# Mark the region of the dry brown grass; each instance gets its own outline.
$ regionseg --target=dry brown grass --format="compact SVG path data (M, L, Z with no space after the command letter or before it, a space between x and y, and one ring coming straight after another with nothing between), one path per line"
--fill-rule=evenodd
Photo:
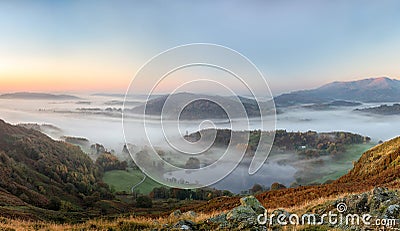
M226 211L215 211L210 213L198 213L196 218L182 216L178 218L176 217L166 217L152 218L144 216L136 217L135 215L128 218L120 218L113 220L98 219L89 221L85 223L76 225L68 224L63 225L45 222L36 222L19 220L3 219L0 218L0 226L1 230L36 230L103 230L107 230L111 228L117 229L121 228L121 224L130 225L137 224L137 230L150 230L156 228L162 228L164 224L174 224L180 220L185 219L189 219L197 223L204 221L221 213ZM292 213L303 213L309 209L328 202L351 195L349 192L341 195L315 199L317 200L306 201L305 203L291 207L269 209L269 211L277 209L283 209ZM302 230L307 227L298 226L296 227L284 227L284 230Z
M46 222L36 222L20 220L15 220L4 218L0 218L0 230L14 230L18 231L29 230L69 230L73 231L78 230L107 230L111 229L122 230L150 230L156 228L161 228L166 224L174 224L180 220L184 219L188 219L198 223L202 222L223 212L228 212L226 211L215 211L208 213L198 213L196 218L183 216L179 217L165 217L165 216L154 218L143 216L132 216L128 218L118 218L113 220L99 219L91 220L85 223L79 224L65 224L63 225ZM276 209L283 209L291 213L301 214L310 209L314 208L319 205L325 204L341 198L347 197L355 193L345 193L340 195L321 198L314 200L307 201L299 205L290 207L270 208L269 211L272 211ZM307 227L298 226L296 227L285 227L285 230L303 230ZM127 228L125 229L121 229L124 224Z
M333 196L321 198L315 199L317 200L306 201L303 203L302 204L290 207L276 208L270 209L270 211L272 211L278 209L282 209L292 213L297 213L306 211L311 208L315 207L315 206L323 204L337 200L337 199L346 197L354 193L345 193L337 196Z
M281 207L268 209L271 211L278 209L282 209L287 211L291 213L302 213L306 211L319 205L325 204L331 202L332 202L338 199L348 197L351 195L360 194L366 192L370 192L371 194L373 190L369 190L365 191L362 191L354 193L345 193L335 196L325 197L314 200L307 201L301 204L295 206L289 207ZM393 190L399 190L399 187L393 186L395 187L388 187L388 189Z
M79 230L108 230L112 228L119 230L124 225L128 227L124 230L135 230L135 228L131 228L136 226L136 230L150 230L156 228L161 228L165 224L174 224L180 220L185 219L189 219L197 223L201 222L207 219L219 214L219 212L214 212L206 214L204 213L197 214L197 217L188 217L182 216L178 218L176 217L160 217L155 219L143 216L139 217L132 216L128 218L120 218L113 220L99 219L91 220L85 223L81 224L58 224L46 222L38 222L19 220L15 220L4 218L0 218L0 230L14 230L18 231L33 230Z
M162 228L166 224L174 224L180 220L185 219L191 220L196 223L200 223L223 212L228 212L226 211L214 211L209 213L198 213L196 217L183 216L177 217L168 217L162 216L157 218L153 218L144 216L132 216L128 218L118 218L113 220L99 219L91 220L85 223L73 225L74 224L65 224L63 225L45 222L37 222L0 218L0 230L47 230L70 230L72 231L81 230L149 230ZM272 211L276 209L283 209L291 213L301 214L320 205L328 203L337 200L337 199L347 197L356 193L344 193L339 195L321 198L304 202L302 204L290 207L270 208L269 211ZM287 227L282 227L282 230L307 230L307 226L289 226ZM339 229L331 229L334 231ZM121 228L125 226L125 229Z

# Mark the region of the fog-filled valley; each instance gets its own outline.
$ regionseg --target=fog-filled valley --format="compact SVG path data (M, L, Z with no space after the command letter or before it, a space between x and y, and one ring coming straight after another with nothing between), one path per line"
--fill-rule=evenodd
M224 230L237 231L296 230L300 231L351 230L400 230L400 53L400 1L177 1L23 1L0 1L0 231L39 230L109 230L115 231Z
M227 177L211 187L229 190L236 193L249 190L255 183L267 187L276 181L290 187L291 183L301 184L320 183L337 178L352 168L352 161L356 161L364 151L380 141L385 141L397 136L400 125L400 115L389 115L383 116L357 111L355 109L374 107L384 103L367 103L360 105L348 106L334 106L319 108L301 105L277 108L277 119L276 128L290 132L306 132L310 130L318 132L343 131L371 137L371 144L349 146L346 152L336 156L328 155L310 159L299 158L294 152L278 152L272 151L267 161L255 175L248 175L249 157L245 157L239 166ZM90 95L78 94L76 99L30 99L18 98L0 99L0 108L1 118L10 123L15 124L27 123L44 124L55 126L42 126L42 131L54 139L62 139L62 136L88 138L88 144L100 144L120 158L127 158L123 154L123 149L125 142L121 118L124 99L124 95L100 94ZM124 117L129 121L129 129L138 132L134 138L130 137L129 143L140 148L146 138L146 134L140 132L141 121L136 115L132 114ZM163 133L158 129L159 117L150 117L146 125L147 133L154 141L163 140ZM236 118L231 121L243 130L257 130L259 125L257 118L249 118L249 128L245 119ZM179 123L181 133L192 133L202 129L198 121L184 120ZM132 108L141 105L145 102L145 96L128 97L125 103L125 108ZM214 120L215 128L231 128L229 121L222 119ZM209 162L217 160L219 155L207 157ZM157 147L168 151L168 147ZM174 155L169 158L175 160ZM190 157L180 161L184 162ZM218 149L213 151L218 154ZM167 120L164 125L168 126ZM134 183L125 182L130 185ZM154 145L158 145L157 141Z

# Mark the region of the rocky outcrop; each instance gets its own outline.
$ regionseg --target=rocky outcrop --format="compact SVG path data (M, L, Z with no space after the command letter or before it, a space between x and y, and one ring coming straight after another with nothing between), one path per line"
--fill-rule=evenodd
M242 229L243 228L249 228L255 226L257 223L257 215L255 211L250 207L241 205L241 206L235 208L227 213L226 218L229 223L230 224Z
M259 201L253 196L247 196L249 197L244 197L240 199L240 202L242 206L249 207L255 212L258 214L261 214L265 212L265 209Z
M193 221L189 220L180 220L182 221L178 221L173 227L174 229L183 230L195 230L195 228L196 224Z
M265 226L258 224L257 218L259 214L263 214L265 212L265 208L261 204L254 196L247 196L249 197L244 197L240 199L241 205L231 210L226 213L222 213L218 215L207 220L206 223L211 224L215 229L226 230L249 230L247 229L256 230L265 230L266 228Z
M349 223L340 224L336 225L336 228L340 228L346 230L352 229L361 230L374 230L376 229L383 230L400 228L400 200L398 191L377 187L371 192L366 192L361 194L351 195L334 201L329 208L329 211L334 211L338 212L345 217L356 214L361 217L365 215L370 215L371 219L367 222L371 224L365 224L364 222L360 222L360 224L356 225ZM340 204L345 207L342 207L343 211L340 208ZM384 219L384 224L381 223ZM380 223L380 225L376 224Z
M257 199L253 196L244 197L240 199L240 205L226 212L221 213L204 221L198 223L192 222L198 215L190 211L183 214L179 209L170 214L170 218L179 219L179 221L165 228L184 230L252 230L256 231L261 230L361 230L394 230L400 228L400 203L399 192L385 188L375 188L373 191L356 194L333 200L311 207L304 211L291 213L283 209L279 209L267 211ZM364 215L371 215L370 224L366 224L362 222L354 223L350 220L347 224L345 219L352 219L353 215L357 215L361 218ZM331 223L326 214L336 214L337 223ZM376 221L386 219L387 224L383 225L376 225ZM292 225L291 222L296 215L299 219L299 223ZM340 217L344 218L341 222Z
M302 216L305 215L305 222L299 225L319 227L323 230L335 229L340 230L373 230L377 228L400 228L400 205L399 192L385 188L376 188L371 192L351 195L332 201L327 201L326 203L315 206L305 211L301 214L293 214L283 209L279 209L267 212L262 218L262 223L257 219L260 214L264 214L265 210L259 201L252 196L246 197L240 199L241 205L225 213L220 214L207 220L206 223L211 225L215 230L281 230L285 228L291 227L289 218L293 216L298 216L302 221ZM360 216L367 215L371 215L370 224L358 223L354 223L350 220L348 223L344 220L335 224L330 223L327 218L323 219L324 214L337 214L338 219L342 215L345 220L348 215L351 220L353 214ZM387 224L379 226L376 225L376 221L386 219ZM287 225L281 223L286 221ZM283 219L278 218L283 216Z

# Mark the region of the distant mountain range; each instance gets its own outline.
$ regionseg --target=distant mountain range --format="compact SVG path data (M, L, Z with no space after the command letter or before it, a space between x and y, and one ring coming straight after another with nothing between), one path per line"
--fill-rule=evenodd
M146 114L149 115L160 116L164 106L168 97L172 105L177 105L184 100L194 100L183 108L179 107L173 108L170 114L172 117L176 115L181 111L180 115L180 119L188 120L197 119L224 119L228 118L226 112L229 108L233 113L229 117L240 117L240 108L238 108L235 100L231 97L215 96L187 93L179 93L175 94L161 96L157 98L149 100L148 102L132 109L128 112L135 113L142 113L146 106ZM260 116L260 111L257 102L253 99L238 96L238 98L242 104L248 117L255 117ZM266 104L268 103L264 102L262 103Z
M302 90L280 95L274 98L277 106L289 106L299 104L324 103L337 100L355 101L364 102L400 102L400 80L392 79L385 77L379 78L372 78L355 81L345 82L333 82L311 90Z
M18 92L16 93L12 93L4 94L0 95L0 99L17 99L36 100L76 100L81 98L75 96L63 94L56 94L40 93L22 92Z
M303 104L309 104L312 109L323 110L333 107L354 106L358 106L362 103L375 102L400 102L400 80L392 79L385 77L379 78L372 78L355 81L345 82L333 82L312 90L302 90L280 95L274 98L276 107L282 107ZM181 111L180 119L192 120L193 119L223 119L227 118L226 112L215 102L219 102L226 109L237 108L233 97L213 96L188 93L178 93L169 96L165 95L160 96L151 99L145 103L132 109L128 109L127 112L136 113L142 113L146 105L146 115L160 116L167 98L169 97L173 105L178 105L181 100L186 99L198 99L185 106L185 108L176 108L173 114L175 115ZM257 102L253 98L238 97L244 107L248 117L256 117L260 116L259 104L266 112L272 105L267 102ZM208 98L208 100L200 98Z

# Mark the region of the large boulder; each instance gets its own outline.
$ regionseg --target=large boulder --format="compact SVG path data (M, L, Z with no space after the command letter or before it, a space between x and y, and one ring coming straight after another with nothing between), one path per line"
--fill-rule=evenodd
M240 199L241 205L231 210L225 214L223 213L207 220L206 223L211 224L217 225L218 229L227 230L265 230L267 226L258 224L257 217L261 214L265 214L265 209L259 201L253 196L247 196L249 197L244 197Z
M249 197L244 197L240 199L240 202L242 206L249 207L258 215L260 214L264 214L265 210L265 209L259 201L253 196L247 196Z
M241 205L241 206L235 208L227 213L226 217L227 221L238 226L238 228L249 228L253 226L257 225L257 218L258 214L250 207Z

